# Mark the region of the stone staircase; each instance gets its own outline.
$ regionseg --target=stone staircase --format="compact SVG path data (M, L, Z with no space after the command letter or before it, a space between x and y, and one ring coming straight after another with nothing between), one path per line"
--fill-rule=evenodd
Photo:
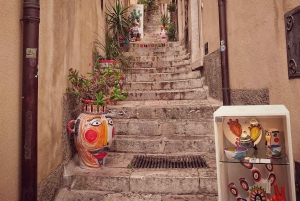
M128 101L120 102L116 105L110 106L110 114L114 121L116 135L103 167L98 170L87 169L83 170L78 165L77 156L66 165L64 173L64 181L66 188L61 189L57 195L54 201L86 201L90 200L121 201L125 200L142 201L182 201L186 200L217 201L217 183L215 163L215 152L213 122L213 113L221 104L207 97L207 89L203 85L203 79L200 71L192 71L190 64L189 56L183 46L176 42L162 44L162 41L151 41L146 32L145 39L138 43L130 43L130 55L137 57L131 74L127 76L126 87L129 92ZM210 168L135 168L129 164L135 155L152 156L201 156Z

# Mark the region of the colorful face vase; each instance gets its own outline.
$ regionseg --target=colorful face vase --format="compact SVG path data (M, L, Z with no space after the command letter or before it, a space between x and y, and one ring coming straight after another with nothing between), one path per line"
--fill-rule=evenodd
M106 155L110 145L113 139L114 131L113 122L111 118L105 115L97 114L81 113L77 119L70 122L70 124L75 124L75 128L72 130L68 124L68 128L71 133L74 133L75 145L77 149L79 157L79 164L81 168L98 168L104 164L104 159Z

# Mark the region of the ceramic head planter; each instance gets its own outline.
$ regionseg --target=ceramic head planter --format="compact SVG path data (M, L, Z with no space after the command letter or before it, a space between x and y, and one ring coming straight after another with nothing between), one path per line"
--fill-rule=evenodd
M114 131L113 122L111 118L100 111L95 109L90 109L94 106L92 105L83 110L76 120L70 121L68 125L68 132L74 133L75 145L77 149L79 157L79 164L81 168L98 168L104 164L104 160L110 145L113 139Z

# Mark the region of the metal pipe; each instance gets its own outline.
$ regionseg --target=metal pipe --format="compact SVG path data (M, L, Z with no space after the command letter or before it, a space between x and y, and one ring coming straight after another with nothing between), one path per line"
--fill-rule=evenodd
M23 69L22 92L22 140L21 183L21 201L33 201L37 200L37 111L38 89L38 49L39 35L40 9L39 0L24 0L23 9L23 18L20 20L23 21Z
M228 54L227 35L227 27L226 22L227 24L226 17L226 0L218 0L219 12L219 21L220 41L221 61L222 82L223 105L229 105L231 104L230 97L229 75L228 66Z

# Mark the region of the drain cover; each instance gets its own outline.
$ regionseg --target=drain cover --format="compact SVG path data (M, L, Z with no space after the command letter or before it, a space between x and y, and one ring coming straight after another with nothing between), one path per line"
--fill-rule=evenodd
M131 162L129 166L131 167L138 168L208 168L208 166L205 160L200 156L159 156L139 155L135 155Z

